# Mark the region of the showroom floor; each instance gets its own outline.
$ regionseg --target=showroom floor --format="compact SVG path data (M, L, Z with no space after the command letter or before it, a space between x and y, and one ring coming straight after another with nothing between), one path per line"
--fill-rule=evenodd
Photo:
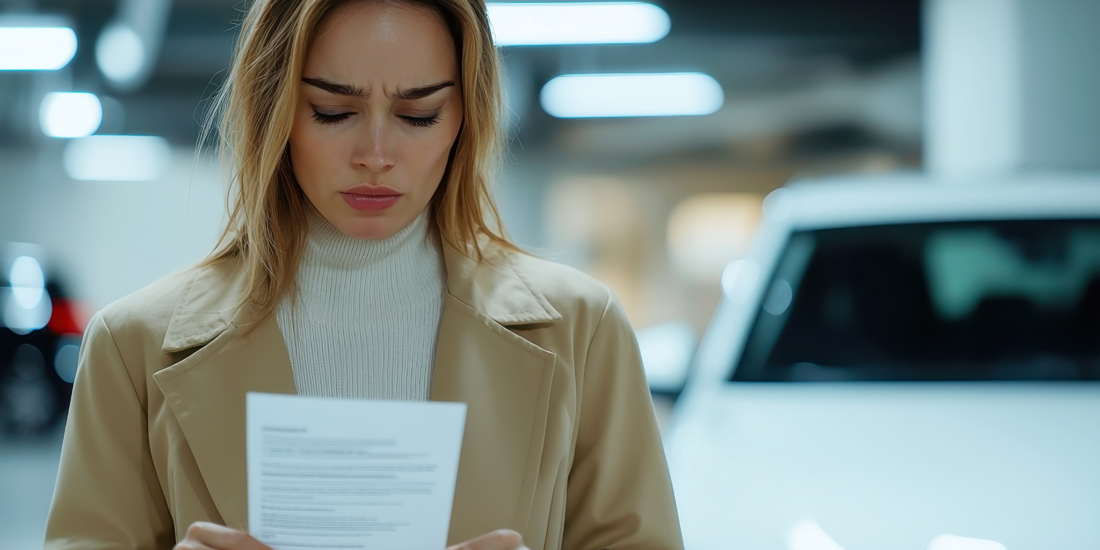
M57 432L41 438L16 441L0 439L0 548L7 550L41 550L43 541L45 524L56 476L62 437L59 429Z

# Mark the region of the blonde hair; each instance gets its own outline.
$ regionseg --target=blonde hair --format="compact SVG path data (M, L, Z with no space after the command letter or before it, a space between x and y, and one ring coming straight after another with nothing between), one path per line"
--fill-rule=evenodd
M497 170L502 141L500 63L492 38L484 0L255 0L245 18L226 85L216 97L210 120L221 117L219 127L223 158L233 169L228 222L216 248L203 265L212 265L232 259L242 260L247 273L245 299L256 306L261 317L271 313L280 299L292 289L305 242L307 199L299 187L290 166L288 144L305 56L316 31L326 16L351 3L374 1L431 8L442 17L453 37L459 64L463 105L463 121L442 181L429 206L443 240L464 254L481 261L486 243L518 251L503 233L499 213L491 195L490 177Z

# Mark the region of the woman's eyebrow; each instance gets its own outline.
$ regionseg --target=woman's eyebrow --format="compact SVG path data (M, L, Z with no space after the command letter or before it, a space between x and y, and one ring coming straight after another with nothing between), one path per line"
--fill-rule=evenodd
M324 79L303 77L302 82L331 93L339 95L362 97L366 97L370 94L353 85L334 83Z
M303 77L302 82L333 94L360 97L369 97L369 93L353 85L336 83L320 78ZM404 90L400 90L395 94L395 98L405 100L415 100L427 97L441 90L455 85L455 81L445 81L440 83Z
M454 81L445 81L436 84L404 90L399 89L395 95L396 99L411 100L415 100L427 97L445 88L450 87L455 85Z

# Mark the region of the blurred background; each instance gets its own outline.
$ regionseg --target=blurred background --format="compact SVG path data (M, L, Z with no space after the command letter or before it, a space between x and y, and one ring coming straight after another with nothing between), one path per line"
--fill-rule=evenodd
M522 246L541 256L573 265L609 285L621 299L639 338L663 426L691 425L690 389L680 398L700 341L729 291L739 263L767 245L759 235L768 194L792 182L858 177L872 187L889 185L901 174L926 186L993 185L1021 174L1072 174L1086 180L1100 168L1100 2L1091 0L656 0L643 2L490 4L490 15L505 62L509 150L497 191L507 230ZM170 272L199 260L211 249L224 221L225 191L217 155L195 149L210 99L224 79L246 2L235 0L0 0L0 374L0 549L39 548L56 470L60 435L84 323L92 312ZM817 523L795 523L790 536L752 547L809 550L868 548L819 536ZM964 538L938 540L936 550L999 548ZM821 198L821 208L845 208L864 196L851 193ZM1100 218L1095 208L1069 217Z

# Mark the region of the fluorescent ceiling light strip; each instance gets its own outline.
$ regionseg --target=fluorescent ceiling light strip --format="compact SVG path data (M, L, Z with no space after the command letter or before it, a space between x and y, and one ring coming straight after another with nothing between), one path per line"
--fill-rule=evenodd
M154 181L163 177L171 159L171 150L167 141L160 137L148 136L97 135L73 140L67 145L63 155L63 165L68 175L73 179L89 181Z
M649 43L659 40L669 33L670 21L667 12L652 4L641 2L553 2L543 3L529 2L525 3L491 3L487 5L495 43L499 46L637 43Z
M66 66L75 55L77 48L77 38L73 30L67 27L24 27L0 26L0 71L30 71L57 70Z
M96 95L91 93L76 93L54 92L46 95L41 103L39 115L41 128L46 136L62 138L76 138L90 136L101 126L103 113L101 103Z
M700 73L645 73L639 74L613 74L565 75L554 78L544 86L539 97L546 113L561 118L680 116L694 116L711 114L721 108L724 101L724 93L718 82L708 75Z

